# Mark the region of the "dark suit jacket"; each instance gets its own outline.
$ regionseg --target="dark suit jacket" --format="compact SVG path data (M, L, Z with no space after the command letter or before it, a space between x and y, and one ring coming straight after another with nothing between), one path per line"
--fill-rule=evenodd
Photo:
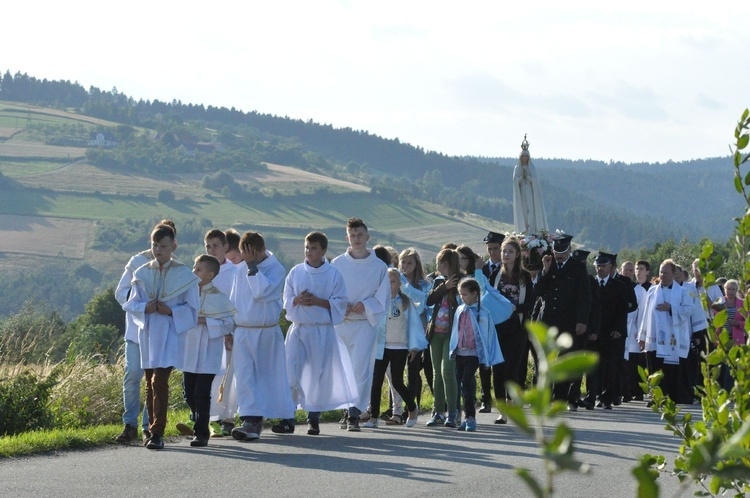
M591 301L591 289L585 264L570 257L561 270L554 261L548 273L540 277L535 289L536 293L544 302L537 317L546 324L574 334L576 323L589 324Z
M490 272L490 263L489 261L484 264L482 268L482 272L488 280L491 286L495 287L495 280L502 269L502 263L498 263L498 265L494 272Z
M628 313L635 311L638 307L637 297L636 297L634 289L637 284L632 280L619 273L615 273L615 278L624 283L628 292Z
M600 303L600 324L598 337L606 341L611 338L611 333L615 331L619 332L623 338L627 335L628 293L628 289L627 284L616 278L609 278L605 286L599 289Z

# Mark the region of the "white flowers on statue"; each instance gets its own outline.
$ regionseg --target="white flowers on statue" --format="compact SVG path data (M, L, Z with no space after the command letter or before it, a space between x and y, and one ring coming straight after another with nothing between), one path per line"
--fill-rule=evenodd
M525 146L519 158L519 163L514 167L513 178L513 206L515 231L527 234L538 233L543 230L548 232L548 225L540 186L534 166L530 159L530 155L527 149L529 143L524 139Z

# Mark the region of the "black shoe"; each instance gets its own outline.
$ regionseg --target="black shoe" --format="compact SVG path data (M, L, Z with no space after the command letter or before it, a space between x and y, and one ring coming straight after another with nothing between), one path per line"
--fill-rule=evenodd
M608 403L607 403L603 405L603 409L608 410L612 410L612 404Z
M596 405L597 408L602 408L604 407L604 403L602 401L598 401Z
M317 420L310 420L308 421L308 425L307 434L310 435L318 435L320 434L319 421Z
M288 420L284 419L280 423L272 425L271 429L273 433L282 434L290 434L294 433L295 425Z
M615 406L620 406L622 402L622 398L620 397L616 397L613 403L611 403Z
M578 407L579 406L575 403L568 403L567 407L567 411L577 411Z
M352 432L360 432L359 420L358 416L352 416L348 418L347 424L347 431Z
M154 449L159 450L164 448L163 436L153 434L149 440L146 444L146 449Z
M205 436L196 436L191 440L190 445L192 447L206 447L208 444L209 438Z
M491 402L489 402L483 401L481 406L478 411L480 413L491 413Z
M587 410L592 410L594 409L594 405L591 401L584 399L582 399L577 401L577 405L580 407L584 408Z

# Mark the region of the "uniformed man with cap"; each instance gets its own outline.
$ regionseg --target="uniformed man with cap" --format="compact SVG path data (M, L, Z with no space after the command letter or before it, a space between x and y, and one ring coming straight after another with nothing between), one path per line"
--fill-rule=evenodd
M482 268L482 272L488 280L491 285L496 288L500 279L498 277L502 269L502 254L501 247L505 237L503 234L490 231L483 240L486 244L489 259ZM494 369L502 370L503 364L491 367L491 369L480 368L479 370L481 389L481 406L479 410L480 413L490 413L492 404L492 373Z
M599 329L600 317L599 283L596 277L587 272L587 276L591 293L591 304L589 316L589 320L587 324L587 333L580 336L574 336L573 350L591 349L588 339L590 331L595 331ZM575 249L570 256L586 265L590 251L581 249ZM589 402L585 397L575 405L569 404L568 411L576 411L578 405L590 410L594 408L596 402ZM578 378L571 382L571 392L580 393L582 379Z
M599 352L600 360L596 371L590 376L591 382L587 382L590 388L585 402L593 403L595 395L599 395L601 406L606 409L611 409L614 402L619 400L623 358L624 352L624 342L627 335L628 289L622 281L612 277L612 268L615 264L615 255L599 251L595 260L600 301L600 324L597 331L592 331L589 337L591 349Z
M543 259L543 268L535 290L542 303L538 318L547 325L557 327L560 333L570 333L574 338L573 347L579 347L587 333L591 303L591 293L585 264L571 257L572 248L571 243L573 236L566 234L559 234L554 238L553 255L545 255ZM580 391L576 392L571 381L555 385L555 399L567 401L572 410L579 405Z

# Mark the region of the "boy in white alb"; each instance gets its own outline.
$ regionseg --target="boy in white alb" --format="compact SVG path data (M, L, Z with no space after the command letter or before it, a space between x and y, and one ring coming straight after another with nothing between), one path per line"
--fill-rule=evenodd
M357 391L350 359L346 348L336 333L333 326L344 321L348 300L342 275L324 258L329 241L322 232L310 232L305 239L305 261L292 269L286 279L283 301L287 319L293 322L286 336L287 374L291 385L292 397L298 407L308 411L308 435L320 434L319 424L320 412L353 406L357 401ZM293 426L295 421L290 419L281 422Z
M240 251L246 264L246 270L238 269L234 277L230 298L238 311L235 320L236 327L233 344L233 358L239 415L243 423L232 431L232 437L238 440L258 439L262 429L264 417L287 419L294 417L295 408L292 399L286 372L286 357L283 334L279 325L285 270L272 253L267 250L262 235L256 232L246 232L240 240Z
M138 342L138 328L134 321L131 313L126 312L125 343L125 362L123 382L123 394L124 410L122 418L125 425L124 430L115 438L118 443L126 444L138 437L138 416L141 411L140 394L140 383L144 373L140 365L140 350ZM115 298L121 306L126 303L131 293L133 274L139 267L154 259L150 248L131 257L126 266L115 291ZM148 413L144 403L141 425L144 441L150 439ZM164 219L156 225L165 224L171 226L176 234L176 229L173 221Z
M131 313L138 328L141 366L145 370L147 403L150 421L149 431L151 436L146 445L147 449L164 449L163 435L166 425L169 400L169 387L168 382L171 370L180 363L177 334L196 326L199 303L198 279L189 268L170 256L176 247L174 231L169 225L158 225L151 234L153 260L137 269L134 274L131 296L122 308Z
M335 330L346 346L351 359L358 393L358 404L349 408L346 423L342 420L341 427L351 431L359 431L359 416L366 407L370 396L375 362L377 333L376 328L381 318L385 315L387 307L390 302L390 284L387 275L387 267L366 245L369 238L368 229L362 219L350 217L346 226L349 247L346 252L333 260L331 264L342 274L346 286L349 304L344 322L337 325Z
M211 386L215 376L221 369L222 356L224 349L224 338L232 333L234 324L233 317L236 311L228 297L213 285L212 281L220 270L219 260L210 255L201 255L195 259L193 273L199 278L200 300L197 326L178 334L178 342L180 350L180 362L177 367L183 371L183 391L186 403L191 408L191 419L194 423L192 430L194 437L190 446L201 447L208 445L209 435L209 425L212 390Z
M236 392L234 380L234 371L231 360L232 336L228 334L225 339L221 368L214 378L211 390L211 420L215 422L212 432L212 437L229 436L234 426L235 416L237 412ZM206 253L216 258L220 265L220 270L211 283L221 292L229 297L234 276L237 266L230 260L226 256L228 245L226 234L217 228L208 231L204 237Z

